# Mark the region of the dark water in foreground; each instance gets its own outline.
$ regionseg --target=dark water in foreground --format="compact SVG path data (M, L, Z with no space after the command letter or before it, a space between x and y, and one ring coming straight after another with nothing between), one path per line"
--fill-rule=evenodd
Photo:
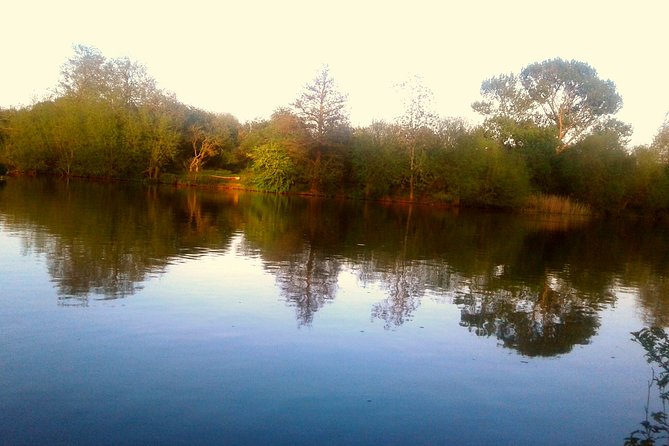
M0 444L385 444L547 444L621 444L643 419L650 369L630 332L652 324L666 325L669 318L669 232L666 227L641 223L573 222L504 215L455 213L442 210L258 195L20 179L10 179L0 190Z

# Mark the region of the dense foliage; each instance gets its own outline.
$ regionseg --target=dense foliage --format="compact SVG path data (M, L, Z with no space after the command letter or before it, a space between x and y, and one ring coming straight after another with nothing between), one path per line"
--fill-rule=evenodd
M560 196L589 205L596 210L615 213L630 209L646 212L664 212L669 209L668 126L665 122L650 146L628 148L629 126L612 117L623 104L612 81L600 79L594 69L583 62L555 59L529 65L517 74L499 75L481 83L482 100L472 106L486 118L482 125L472 126L460 119L442 119L430 109L431 92L415 79L402 84L408 96L404 112L394 123L376 122L366 127L352 128L346 114L346 96L338 90L326 66L288 108L277 110L269 119L241 124L232 115L211 113L179 103L173 95L158 88L143 66L125 58L109 59L90 47L76 46L73 57L63 65L60 83L51 97L20 109L0 109L0 169L18 173L111 178L147 178L159 181L164 173L175 175L188 174L194 181L204 168L224 169L239 175L247 186L270 192L294 192L443 203L468 206L522 207L528 196Z

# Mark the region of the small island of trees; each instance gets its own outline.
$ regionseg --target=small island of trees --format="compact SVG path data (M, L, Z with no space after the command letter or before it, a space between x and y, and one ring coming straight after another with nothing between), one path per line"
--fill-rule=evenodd
M298 193L483 207L522 208L581 203L571 211L666 213L669 208L669 120L664 123L649 146L628 147L631 127L613 117L623 104L613 82L599 78L595 69L583 62L556 58L527 65L520 72L496 76L481 82L481 100L471 106L484 117L482 124L472 125L460 118L441 118L431 110L431 92L416 77L401 85L407 97L403 114L393 122L377 122L355 129L348 121L345 94L339 91L326 66L287 107L277 109L269 119L242 123L230 114L213 113L180 103L174 95L158 88L144 66L127 58L109 59L94 48L79 45L62 68L60 81L50 97L23 108L0 109L0 170L15 174L118 179L143 179L171 183L217 183L234 177L240 187L275 193Z

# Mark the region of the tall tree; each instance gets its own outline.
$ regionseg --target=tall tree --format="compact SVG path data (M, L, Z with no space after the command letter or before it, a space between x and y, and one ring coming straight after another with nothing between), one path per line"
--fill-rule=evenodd
M559 151L563 150L572 143L576 141L603 119L617 112L622 106L622 99L617 92L614 83L610 80L603 80L599 78L595 69L583 62L573 60L568 62L558 58L530 65L523 69L520 76L522 85L530 97L541 109L546 118L558 128Z
M651 148L658 156L660 160L664 163L669 163L669 113L663 124L658 131L655 136L651 144Z
M128 58L127 57L112 59L108 64L108 70L110 73L110 88L112 91L109 99L114 102L127 108L138 107L142 105L157 105L156 102L160 102L164 93L158 90L155 79L148 73L145 66Z
M348 118L345 111L346 103L346 96L337 89L334 79L330 75L328 65L322 67L321 71L311 83L306 85L304 91L292 105L298 115L302 120L312 136L314 144L312 157L313 171L311 183L312 192L317 192L321 176L321 167L324 150L332 145L339 129L348 125Z
M532 109L532 100L524 89L520 88L520 80L516 74L511 73L492 77L482 82L480 91L483 99L472 104L472 108L476 111L486 116L492 116L500 118L507 118L516 121L522 121L527 119L529 111Z
M179 122L179 104L175 102L158 105L140 107L132 124L134 132L128 131L134 138L133 150L138 154L137 158L142 162L146 169L144 173L151 179L157 180L164 165L173 161L177 154L180 137L178 130Z
M74 56L69 59L61 68L61 78L56 92L61 96L68 96L91 99L92 98L100 99L107 98L110 88L110 81L112 76L111 69L108 59L97 49L83 45L74 45Z
M511 118L518 121L529 120L541 126L554 126L557 134L556 152L560 153L589 134L599 124L605 121L622 107L622 100L611 80L600 79L595 69L586 63L574 60L568 61L558 58L528 65L521 72L519 76L505 75L494 77L483 82L481 90L484 100L472 104L475 110L490 118Z
M433 132L436 121L436 114L432 112L433 93L429 88L425 86L420 76L414 76L399 85L404 94L404 112L397 120L401 128L409 154L409 201L413 201L416 178L420 170L421 164L419 160L418 155L421 134L428 132Z
M158 89L154 78L148 74L145 66L126 57L120 58L108 59L97 49L83 45L75 45L74 54L61 68L61 77L57 90L58 95L91 100L103 100L116 107L132 108L158 101L164 93Z

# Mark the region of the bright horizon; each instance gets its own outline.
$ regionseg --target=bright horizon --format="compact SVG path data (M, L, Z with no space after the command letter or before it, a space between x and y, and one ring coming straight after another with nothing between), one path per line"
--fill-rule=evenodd
M425 85L434 92L435 110L441 117L462 117L473 123L481 121L470 105L479 98L481 81L502 73L519 72L525 65L557 57L580 60L594 67L601 78L613 80L625 104L616 117L634 127L631 145L649 144L669 111L669 61L664 57L666 41L664 22L669 15L669 2L656 0L617 4L609 2L565 0L558 11L531 1L498 2L475 0L453 6L421 0L405 3L345 0L335 5L293 0L281 2L251 1L235 4L194 0L178 8L151 2L119 1L112 5L74 0L51 2L30 0L5 6L0 24L0 37L5 44L0 92L0 107L24 106L46 95L58 82L61 65L73 54L73 45L81 44L97 48L108 58L127 56L145 65L160 87L175 93L180 102L214 112L230 113L242 122L267 117L276 109L291 104L324 63L328 65L340 91L347 95L351 124L364 127L374 120L391 121L402 112L395 85L414 73L423 77Z

